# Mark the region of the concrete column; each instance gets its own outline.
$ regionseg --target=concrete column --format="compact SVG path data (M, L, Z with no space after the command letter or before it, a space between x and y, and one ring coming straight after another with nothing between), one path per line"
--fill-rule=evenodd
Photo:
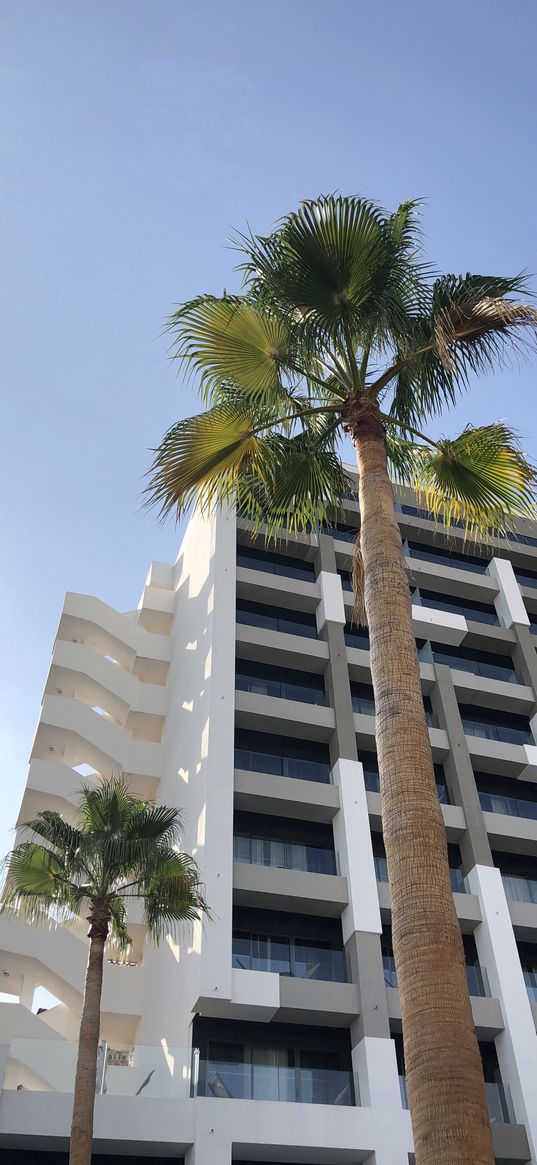
M475 931L475 939L481 965L486 968L493 996L499 999L506 1027L496 1038L496 1048L503 1081L509 1088L517 1122L525 1125L532 1153L531 1162L537 1162L537 1037L530 1003L523 975L500 870L478 865L467 874L471 891L479 897L482 922Z
M493 862L483 815L480 804L471 761L467 746L450 669L447 665L434 664L436 684L431 696L433 705L448 736L450 751L444 762L446 781L452 800L463 809L466 822L466 830L460 845L464 869L468 870L477 864L492 866Z
M31 1011L36 987L35 978L27 973L23 975L21 989L19 998L21 1005L27 1008Z
M523 683L531 687L535 696L537 692L537 660L536 639L530 631L528 625L520 623L514 623L511 629L515 636L515 644L513 650L513 660L515 668Z
M330 703L334 710L335 728L331 742L332 780L339 789L341 807L333 822L335 848L339 858L341 873L348 879L349 905L341 918L349 977L359 988L360 1014L351 1026L351 1040L354 1045L366 1035L379 1038L388 1038L390 1033L380 940L382 928L374 868L363 768L358 759L344 635L345 615L341 583L336 571L336 561L332 538L320 534L317 556L317 573L322 587L322 599L319 608L322 634L328 644L329 654L326 681Z
M332 763L341 758L357 761L357 749L353 723L353 715L344 634L345 616L341 581L336 571L336 561L332 538L321 534L316 558L317 576L328 601L321 599L318 618L322 619L320 633L328 644L329 656L326 674L326 682L329 700L335 714L335 729L330 745ZM327 575L332 576L332 586L326 584Z

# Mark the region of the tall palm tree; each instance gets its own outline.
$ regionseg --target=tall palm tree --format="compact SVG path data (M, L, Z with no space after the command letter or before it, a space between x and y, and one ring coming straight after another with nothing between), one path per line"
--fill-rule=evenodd
M182 820L177 809L147 803L132 795L123 780L114 778L81 789L76 827L69 825L56 811L44 810L23 826L32 837L19 843L6 859L6 877L0 912L17 913L32 925L54 921L69 923L87 914L89 946L78 1047L70 1146L70 1165L90 1165L91 1159L104 954L108 942L125 954L131 944L127 929L128 902L140 898L148 937L156 943L184 921L197 919L207 909L196 862L177 848Z
M230 501L270 537L283 527L295 531L312 530L336 514L351 486L337 455L339 437L347 433L354 443L358 466L361 527L354 563L355 601L369 627L384 835L392 900L393 939L401 1003L407 1077L417 1165L490 1165L493 1157L483 1078L466 983L463 948L450 885L445 834L436 789L412 623L408 580L394 507L393 479L411 485L434 515L462 522L474 539L531 511L535 476L506 423L466 427L456 439L435 439L422 428L472 384L474 374L493 369L508 349L536 331L537 311L515 299L523 293L522 279L473 275L436 277L422 259L416 202L405 202L392 215L358 197L319 197L282 219L269 237L238 236L243 282L241 295L203 295L181 306L169 320L173 355L198 379L206 411L172 426L157 449L149 474L148 499L165 515Z

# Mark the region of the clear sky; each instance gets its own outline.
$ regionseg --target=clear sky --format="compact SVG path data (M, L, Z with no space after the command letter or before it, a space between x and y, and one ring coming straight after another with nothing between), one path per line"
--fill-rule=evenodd
M537 267L535 127L537 14L534 0L453 0L448 6L421 0L94 0L4 0L0 10L2 183L0 309L3 397L2 470L1 777L2 851L16 816L64 590L89 592L126 611L136 606L150 559L175 560L178 533L139 511L139 495L149 452L172 421L192 408L167 359L161 323L174 304L197 293L235 288L234 257L225 243L233 227L264 231L302 198L336 190L363 194L391 208L406 197L425 197L424 222L430 255L443 270L509 274ZM485 379L459 406L456 425L507 416L537 455L534 362Z

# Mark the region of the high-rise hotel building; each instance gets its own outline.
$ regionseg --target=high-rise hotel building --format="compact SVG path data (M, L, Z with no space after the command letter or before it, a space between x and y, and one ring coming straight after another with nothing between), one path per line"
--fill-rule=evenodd
M122 773L136 792L183 809L184 847L200 863L213 919L153 948L146 940L139 910L129 917L133 946L127 965L107 962L104 979L99 1077L95 1111L95 1160L172 1160L194 1165L270 1162L279 1165L407 1165L412 1159L411 1125L406 1102L399 996L391 944L389 892L382 835L367 632L353 625L349 572L359 507L349 498L343 522L319 537L293 536L270 548L230 511L189 521L175 566L152 563L137 612L118 613L96 597L68 593L58 629L19 820L46 806L72 817L81 775ZM514 1165L537 1161L537 527L480 549L465 542L461 529L436 526L405 491L399 492L398 514L409 570L422 688L448 842L454 897L464 942L474 1020L482 1055L497 1162ZM70 929L33 929L14 917L0 919L0 984L14 1001L0 1004L0 1160L7 1165L61 1162L68 1143L76 1043L87 949L83 919ZM36 988L45 987L59 1001L37 1015Z

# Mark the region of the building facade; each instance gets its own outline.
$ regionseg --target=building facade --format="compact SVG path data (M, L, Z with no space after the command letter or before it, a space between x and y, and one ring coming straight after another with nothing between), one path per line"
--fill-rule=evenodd
M183 809L184 847L200 863L213 918L154 948L146 943L140 912L128 918L133 947L127 964L106 963L103 991L101 1057L95 1115L95 1153L137 1159L184 1159L185 1165L216 1165L260 1161L284 1165L409 1165L413 1139L406 1101L399 998L391 944L389 892L382 839L367 632L353 625L349 567L359 518L356 500L349 497L343 522L320 536L292 536L270 548L230 511L189 522L175 566L152 563L137 612L121 614L94 597L68 593L57 633L19 821L48 806L72 818L80 778L123 773L135 791ZM462 530L438 526L401 490L397 508L408 564L423 694L449 848L454 897L464 940L473 1013L483 1060L497 1163L537 1162L537 527L479 549L464 543ZM68 1143L77 1037L86 954L85 923L47 931L4 916L0 921L0 973L13 1002L0 1004L0 1145L5 1163L62 1161ZM45 987L59 1002L37 1015L34 1005L36 987Z

